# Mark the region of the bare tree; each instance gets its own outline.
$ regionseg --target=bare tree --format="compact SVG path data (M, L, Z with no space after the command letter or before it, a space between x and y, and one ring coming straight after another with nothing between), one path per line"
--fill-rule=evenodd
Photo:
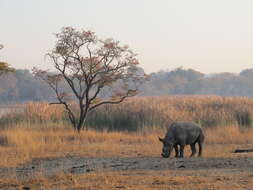
M47 82L54 91L58 101L50 104L63 104L70 120L75 130L80 131L84 126L85 120L89 112L94 109L105 104L117 104L122 102L128 97L136 95L139 85L145 80L146 76L144 72L137 66L139 63L134 53L126 46L120 46L119 42L112 39L101 40L96 36L94 32L81 30L80 32L71 27L64 27L60 33L56 34L57 41L54 49L49 53L47 55L52 62L56 70L55 73L35 68L33 70L35 75ZM75 112L70 103L76 100L78 107L78 112ZM71 94L67 92L66 86L68 86L71 92ZM61 85L65 82L66 85Z

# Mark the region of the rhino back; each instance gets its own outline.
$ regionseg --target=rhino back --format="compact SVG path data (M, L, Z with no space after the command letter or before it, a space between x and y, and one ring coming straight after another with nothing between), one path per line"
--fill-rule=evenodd
M198 125L194 123L184 122L174 122L170 127L166 135L168 141L172 140L177 142L178 143L192 144L192 143L196 142L198 138L202 132L202 130Z

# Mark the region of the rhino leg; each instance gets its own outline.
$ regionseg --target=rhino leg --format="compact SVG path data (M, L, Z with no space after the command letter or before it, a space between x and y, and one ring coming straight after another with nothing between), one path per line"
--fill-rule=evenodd
M198 143L199 147L199 151L198 156L200 157L202 154L203 146L202 142L199 141Z
M184 156L184 152L185 144L181 144L180 147L180 157L183 158Z
M178 145L174 145L175 153L175 157L179 157L179 154Z
M190 144L192 152L193 153L189 156L192 157L196 154L196 150L195 143L191 144Z
M198 140L199 150L199 152L198 156L200 157L202 154L203 148L204 136L202 132Z

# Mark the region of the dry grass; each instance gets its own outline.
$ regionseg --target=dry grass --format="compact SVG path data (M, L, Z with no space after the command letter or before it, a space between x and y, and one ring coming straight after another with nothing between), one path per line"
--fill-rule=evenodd
M243 173L230 173L230 174L219 171L198 171L198 174L194 171L136 171L134 172L108 172L92 173L83 175L61 174L50 178L42 177L22 182L14 180L0 180L0 189L24 189L24 187L32 189L48 189L63 190L67 189L80 190L93 190L97 189L106 190L118 189L139 190L155 190L153 189L162 190L172 190L176 189L181 190L196 190L211 189L220 190L229 189L233 190L248 189L252 189L253 185L253 179L251 174L245 172Z
M71 130L48 130L24 129L18 128L0 131L0 137L2 140L2 145L0 145L0 167L12 166L29 161L34 158L65 156L70 154L73 155L80 155L94 157L109 157L116 156L125 157L148 156L156 157L160 155L162 144L158 141L157 136L163 136L165 132L140 132L136 133L116 132L100 132L92 130L87 131L83 131L79 134ZM229 157L234 149L240 147L250 147L253 143L253 129L241 129L236 126L232 126L228 127L224 127L209 129L205 131L206 140L205 144L204 155L206 157ZM188 146L186 150L186 155L190 155L190 149Z
M63 156L69 154L74 154L97 157L124 156L136 156L140 151L142 155L149 155L153 152L147 147L142 153L140 150L147 145L154 147L156 143L154 144L156 136L149 135L144 137L138 134L132 134L117 132L107 132L85 131L78 134L71 130L57 131L52 130L47 131L16 129L0 131L0 136L8 142L4 146L0 146L0 157L5 158L0 160L0 166L4 166L8 165L21 163L37 157L46 157Z

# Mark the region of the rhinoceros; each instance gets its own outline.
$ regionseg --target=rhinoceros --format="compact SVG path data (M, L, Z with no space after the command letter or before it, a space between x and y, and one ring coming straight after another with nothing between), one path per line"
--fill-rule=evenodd
M175 157L184 157L184 149L186 145L190 145L191 147L192 152L191 157L195 155L196 151L195 144L198 143L199 147L199 151L198 156L202 156L202 148L204 139L204 135L202 130L201 127L194 123L186 122L175 122L170 125L164 138L163 139L159 137L159 140L163 143L163 147L161 155L165 158L169 157L174 147L176 153ZM178 148L178 144L180 147L180 152L179 154Z

